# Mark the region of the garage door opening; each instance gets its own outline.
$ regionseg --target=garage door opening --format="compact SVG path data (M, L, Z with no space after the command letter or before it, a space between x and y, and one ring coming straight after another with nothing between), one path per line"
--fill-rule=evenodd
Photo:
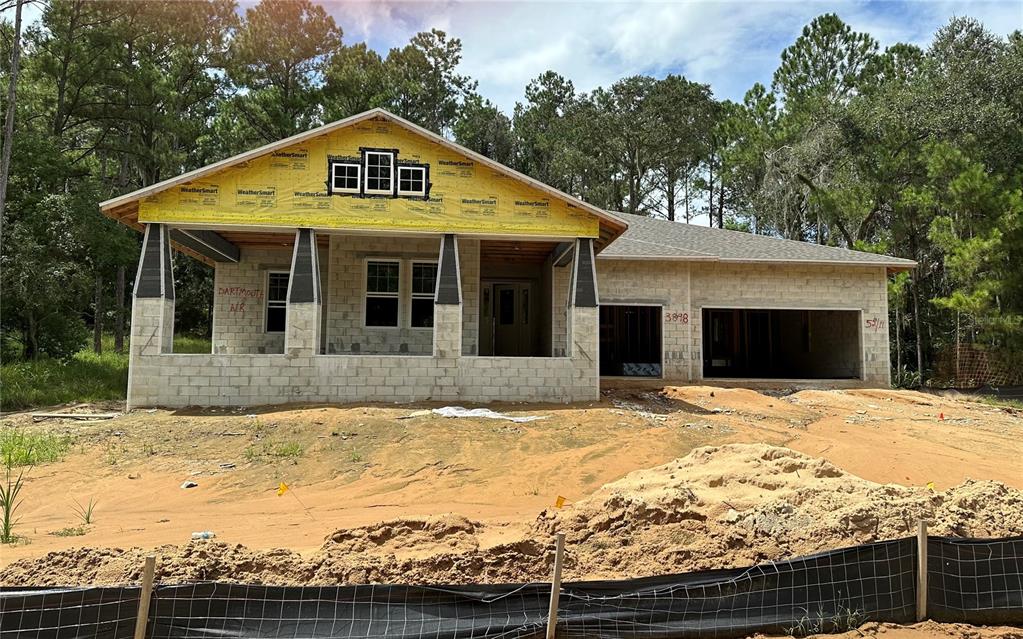
M607 305L601 304L600 309L600 375L608 377L660 377L662 373L661 330L661 306Z
M766 379L859 379L862 373L859 311L772 309L703 309L704 377Z

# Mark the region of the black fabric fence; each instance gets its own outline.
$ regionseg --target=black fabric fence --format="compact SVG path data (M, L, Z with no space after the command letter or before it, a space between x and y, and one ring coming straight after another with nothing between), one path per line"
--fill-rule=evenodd
M917 540L909 538L844 549L745 569L708 571L631 580L569 583L562 584L556 629L558 638L607 638L738 637L757 633L797 635L846 630L868 621L913 622L916 617ZM412 586L368 585L333 587L279 587L218 583L156 586L150 603L146 637L153 639L216 637L273 638L298 637L458 638L545 637L551 585ZM1023 537L998 540L958 540L931 537L928 542L928 614L936 620L991 624L1023 624ZM54 589L0 589L0 639L131 638L134 632L140 589L136 587Z
M936 621L969 623L991 625L1023 625L1023 537L987 540L929 537L928 542L927 560L928 576L928 616Z

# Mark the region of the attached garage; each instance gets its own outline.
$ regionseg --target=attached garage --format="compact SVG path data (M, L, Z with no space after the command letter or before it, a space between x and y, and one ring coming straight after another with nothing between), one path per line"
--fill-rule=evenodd
M849 310L734 308L703 308L703 378L789 379L859 379L862 374L862 349L860 335L860 310Z
M661 306L648 305L615 305L605 304L600 306L600 376L605 377L645 377L658 378L662 376Z

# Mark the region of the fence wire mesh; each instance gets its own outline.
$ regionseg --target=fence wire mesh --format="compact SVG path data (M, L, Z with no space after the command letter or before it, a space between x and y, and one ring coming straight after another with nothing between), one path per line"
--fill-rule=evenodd
M867 621L911 622L915 619L917 550L915 539L909 538L844 549L737 570L720 570L619 581L566 583L562 586L556 629L558 639L607 638L739 637L756 633L799 634L847 630ZM156 586L150 604L145 636L150 639L213 637L273 638L368 637L391 639L492 638L541 638L546 632L551 584L457 586L443 587L382 585L281 587L220 583ZM928 540L928 613L935 620L991 624L1023 624L1023 537L997 540L963 540L932 538ZM129 587L46 589L0 588L0 639L131 638L134 632L140 588Z
M928 542L927 562L928 572L928 616L936 621L1007 625L1023 624L1023 537L1004 539L984 540L929 537Z

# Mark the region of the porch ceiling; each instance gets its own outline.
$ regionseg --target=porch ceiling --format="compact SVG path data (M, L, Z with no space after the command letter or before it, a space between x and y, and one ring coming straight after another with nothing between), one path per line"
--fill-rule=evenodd
M480 257L481 263L492 263L496 262L505 263L513 262L518 263L538 264L543 262L554 250L558 246L558 242L516 241L494 241L481 241Z

